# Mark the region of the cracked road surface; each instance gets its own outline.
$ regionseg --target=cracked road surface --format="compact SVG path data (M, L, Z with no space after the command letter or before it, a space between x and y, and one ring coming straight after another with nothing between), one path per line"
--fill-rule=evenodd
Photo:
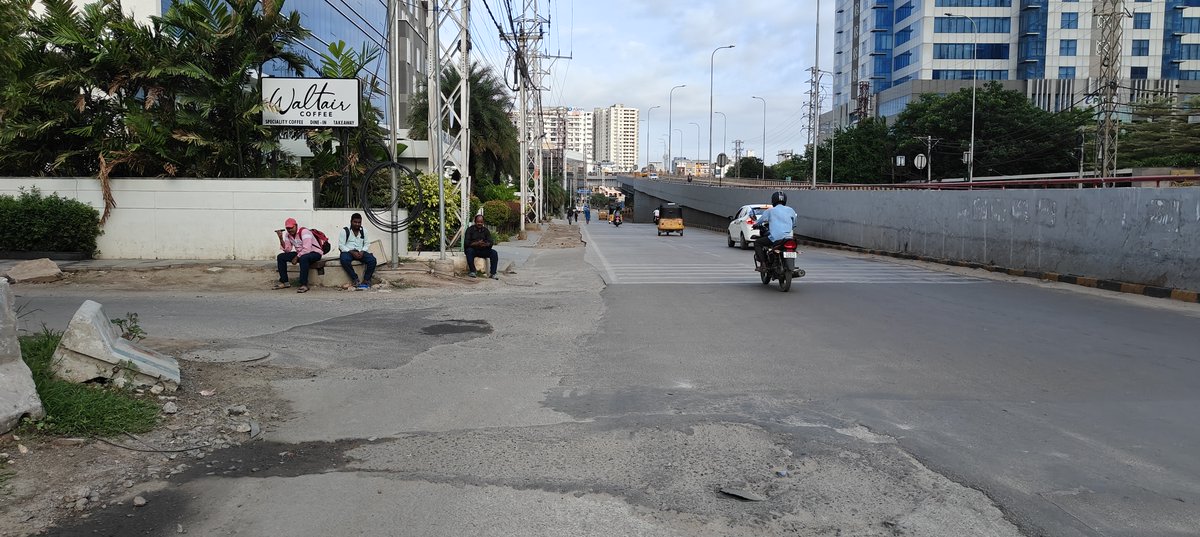
M704 256L706 263L749 266L748 253L726 249L721 235L694 231L685 237L657 238L649 225L586 226L587 248L535 249L514 275L450 294L426 291L323 301L216 295L186 299L188 314L170 298L152 294L112 297L132 310L177 312L145 323L153 334L171 333L195 323L202 334L213 303L236 302L219 322L234 326L212 345L270 349L271 360L306 373L274 380L272 388L292 409L289 419L264 433L265 440L212 453L144 494L151 500L145 508L115 507L51 532L60 535L174 535L179 527L197 535L864 535L868 536L1165 535L1196 517L1169 504L1199 500L1195 459L1118 449L1126 438L1084 405L1102 398L1119 419L1137 420L1153 409L1160 423L1134 425L1154 450L1196 437L1196 425L1177 427L1196 406L1197 365L1178 359L1196 335L1159 343L1151 336L1196 322L1192 313L1129 304L1032 286L914 269L840 253L807 252L801 262L816 283L799 280L787 295L728 268L706 286L656 281L648 275L663 273L687 281L687 269L671 272L670 263ZM1131 508L1154 507L1163 518L1131 530L1107 509L1118 493L1135 487L1147 492ZM1120 367L1128 346L1152 350L1154 358L1137 369ZM1105 330L1108 349L1067 329ZM1118 334L1107 321L1136 316L1145 320ZM273 330L237 325L236 317L271 320ZM1153 385L1121 392L1123 374ZM1071 314L1065 328L1045 324L1045 316ZM747 501L720 490L740 490L763 501ZM1065 372L1086 357L1092 369ZM1153 390L1179 405L1155 404Z

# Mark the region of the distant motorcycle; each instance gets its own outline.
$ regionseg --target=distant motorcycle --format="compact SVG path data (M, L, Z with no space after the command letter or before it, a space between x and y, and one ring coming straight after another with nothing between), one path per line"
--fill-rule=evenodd
M613 214L612 222L614 226L619 227L623 221L621 213L617 212Z
M759 260L755 257L755 269L759 272L762 284L767 286L773 280L778 280L781 292L786 292L790 290L792 279L805 276L805 271L794 266L799 253L797 241L793 238L787 238L776 242L769 247L764 249L765 260L760 264ZM767 224L763 222L752 227L759 229L764 236L768 233Z

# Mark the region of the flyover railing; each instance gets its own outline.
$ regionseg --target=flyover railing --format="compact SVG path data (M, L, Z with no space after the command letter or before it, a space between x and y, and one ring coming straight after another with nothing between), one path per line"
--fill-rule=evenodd
M1177 187L1200 186L1200 175L1153 175L1149 176L1090 177L1027 179L992 179L968 182L960 180L954 181L873 184L831 183L817 183L816 190L897 190L901 189L922 190L1026 189L1047 188L1092 188L1115 187ZM640 179L674 183L689 183L698 185L737 188L785 188L791 190L814 188L812 184L804 181L794 181L735 178L660 176L656 179L640 178Z

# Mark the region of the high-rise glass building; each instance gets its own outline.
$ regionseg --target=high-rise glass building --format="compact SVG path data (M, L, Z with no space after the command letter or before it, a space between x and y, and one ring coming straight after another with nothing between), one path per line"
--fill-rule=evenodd
M971 79L1005 81L1004 86L1025 91L1039 106L1053 111L1082 103L1093 91L1100 61L1096 44L1100 41L1099 0L837 0L833 92L834 115L849 120L864 109L871 115L892 116L900 112L914 95L930 91L942 93L970 85ZM1120 64L1122 78L1131 89L1170 93L1182 86L1175 81L1200 81L1200 0L1125 0ZM1127 91L1122 100L1136 98Z

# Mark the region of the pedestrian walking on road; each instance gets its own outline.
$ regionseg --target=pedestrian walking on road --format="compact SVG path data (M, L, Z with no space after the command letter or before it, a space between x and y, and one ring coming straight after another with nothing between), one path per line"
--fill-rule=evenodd
M583 210L585 221L585 225L590 223L590 218L591 214L589 205L585 205Z

